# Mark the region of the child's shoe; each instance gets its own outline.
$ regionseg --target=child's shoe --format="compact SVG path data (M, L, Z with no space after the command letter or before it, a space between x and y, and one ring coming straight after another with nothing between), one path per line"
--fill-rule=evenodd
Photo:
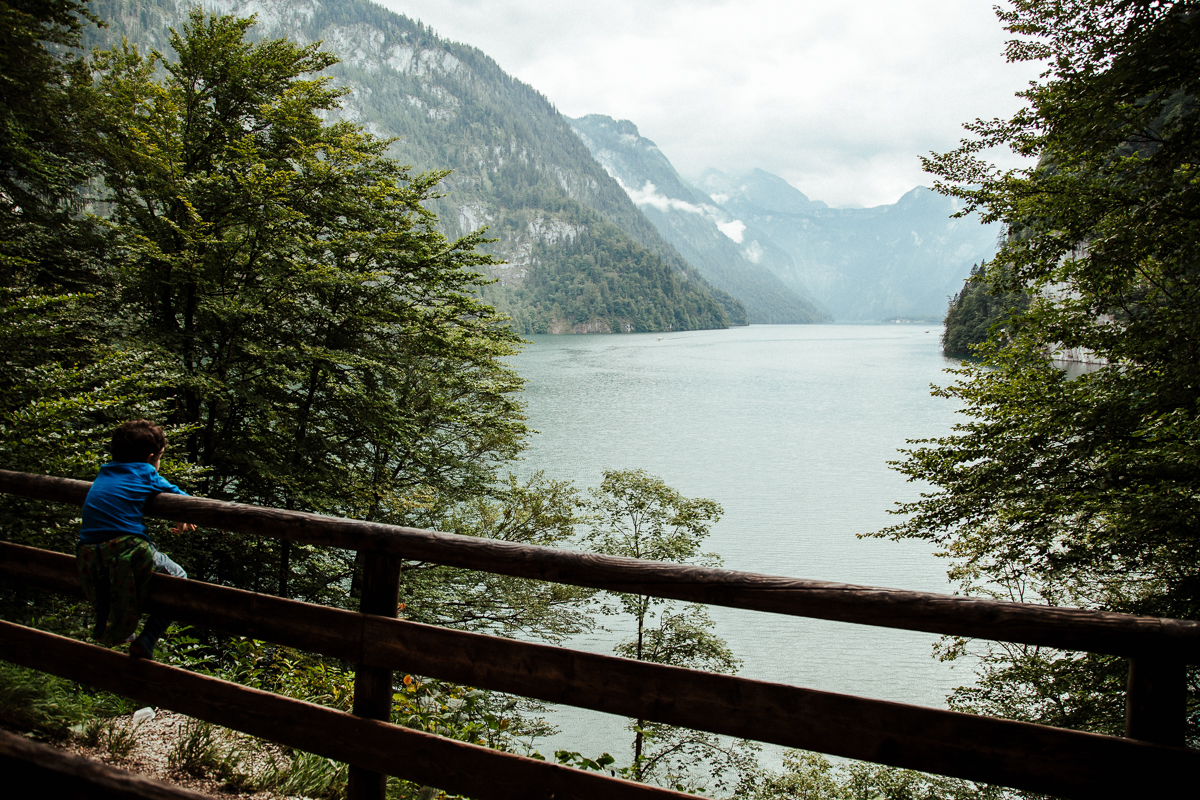
M130 645L129 653L131 657L144 659L150 661L154 660L154 643L144 636L138 636Z

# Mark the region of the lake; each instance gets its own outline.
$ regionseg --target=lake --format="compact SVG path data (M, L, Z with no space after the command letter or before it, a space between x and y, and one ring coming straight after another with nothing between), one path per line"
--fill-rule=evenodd
M605 469L644 469L687 496L714 498L725 510L703 549L722 555L727 568L805 578L947 593L946 565L927 543L857 538L897 521L889 512L896 502L916 498L921 488L887 466L907 440L948 434L956 419L954 402L929 396L930 384L949 382L942 370L959 362L940 355L940 325L870 325L752 326L719 331L624 335L536 336L513 364L526 381L529 424L536 430L521 470L539 469L582 487L598 486ZM931 658L934 635L712 607L717 630L743 662L741 676L942 708L947 692L972 678L964 665L954 669ZM608 750L626 764L630 739L624 719L564 707L550 716L563 732L537 745L545 755L561 747L593 756ZM609 630L575 638L567 646L607 654L626 631L614 617L600 619Z

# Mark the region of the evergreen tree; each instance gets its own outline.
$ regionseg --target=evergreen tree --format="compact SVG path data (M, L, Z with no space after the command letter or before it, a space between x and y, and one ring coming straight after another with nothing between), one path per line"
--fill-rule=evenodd
M993 326L1005 324L1016 314L1028 308L1029 296L1023 292L998 292L984 277L982 265L976 265L959 293L951 298L945 319L942 338L943 354L949 356L972 356L976 347L986 341Z

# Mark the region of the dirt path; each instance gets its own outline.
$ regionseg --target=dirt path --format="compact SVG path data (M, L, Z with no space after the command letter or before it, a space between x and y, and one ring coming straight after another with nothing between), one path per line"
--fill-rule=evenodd
M172 751L183 736L188 720L184 715L158 710L153 717L133 727L131 715L110 719L111 726L102 733L100 746L86 746L79 737L47 744L72 753L90 758L130 772L176 785L223 800L303 800L297 795L286 796L264 791L254 792L232 790L226 782L212 777L200 777L171 769L169 758ZM226 747L234 746L241 755L241 762L235 766L243 772L256 772L262 769L271 757L283 759L277 747L256 741L251 748L245 740L240 742L223 738L229 734L216 728ZM132 745L125 755L118 754L122 747L110 749L105 742L120 741L129 734L132 727Z

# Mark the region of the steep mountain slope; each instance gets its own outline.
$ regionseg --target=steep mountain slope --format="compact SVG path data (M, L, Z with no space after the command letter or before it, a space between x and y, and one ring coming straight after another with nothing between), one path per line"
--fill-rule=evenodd
M615 179L654 226L709 282L743 302L751 323L806 323L830 319L829 313L785 284L777 275L795 271L791 257L763 235L740 224L697 189L684 182L655 143L641 136L631 121L617 121L601 114L568 120L596 160Z
M343 61L328 71L334 82L349 88L341 114L381 136L398 137L391 149L395 158L420 170L453 169L443 184L447 193L431 208L441 217L444 233L455 237L485 226L496 240L487 249L509 263L493 269L497 283L481 289L485 297L513 317L515 327L524 332L671 330L723 327L747 322L744 308L733 297L711 286L665 241L615 182L591 156L564 119L542 95L504 73L494 61L476 49L441 39L422 25L362 0L216 0L203 7L221 13L258 16L257 37L286 37L303 42L320 41ZM183 24L191 0L93 0L89 9L112 25L91 43L104 45L125 37L142 47L169 52L167 28ZM579 269L581 253L603 269Z
M833 209L810 199L779 177L758 169L738 178L711 169L701 178L701 187L716 205L751 229L761 230L793 259L791 269L780 259L764 261L789 288L816 298L840 320L942 319L949 296L956 294L972 266L994 254L1000 227L980 225L976 216L953 220L949 216L958 210L954 200L918 186L894 204L864 209Z

